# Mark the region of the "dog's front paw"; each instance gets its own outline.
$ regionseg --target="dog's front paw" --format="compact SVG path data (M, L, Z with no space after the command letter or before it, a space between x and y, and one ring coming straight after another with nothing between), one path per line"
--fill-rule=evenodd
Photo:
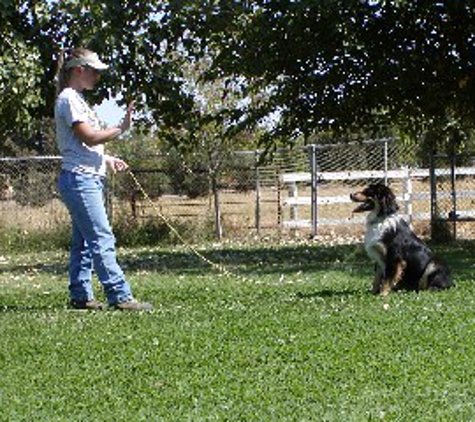
M374 295L378 295L381 291L382 284L381 283L381 277L375 277L372 287L372 292Z
M375 285L377 284L373 285L372 290L371 288L372 294L377 295L379 295L381 292L381 286L379 284Z
M380 290L380 296L384 297L388 295L390 295L389 294L391 290L391 285L388 283L382 283Z

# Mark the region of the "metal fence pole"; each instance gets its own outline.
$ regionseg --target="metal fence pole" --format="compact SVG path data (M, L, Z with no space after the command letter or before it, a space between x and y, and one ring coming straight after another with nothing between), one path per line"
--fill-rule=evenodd
M218 179L219 176L214 171L211 175L211 181L213 197L214 204L215 218L215 234L217 239L220 240L222 239L223 235L222 216L220 188L219 186Z
M312 237L316 237L318 229L318 211L317 200L318 196L317 187L317 168L316 149L316 145L313 144L309 146L310 159L311 173L311 211L312 233Z
M436 231L437 208L437 185L436 181L435 160L434 151L431 150L430 155L430 204L431 204L430 211L431 216L430 219L431 234L431 238L434 239L436 235L435 231Z
M384 145L383 153L384 155L384 172L385 176L384 179L384 183L387 187L388 183L388 140L385 140L383 145Z
M452 210L449 214L452 218L453 240L456 240L457 236L457 206L456 183L456 157L455 152L452 151L449 156L450 161L451 183L451 192Z
M254 153L255 178L256 199L255 208L255 226L258 235L260 235L261 221L261 199L260 182L259 159L259 152L257 149Z
M411 172L409 168L405 167L404 169L406 173L405 177L403 180L403 199L405 207L405 213L407 216L410 223L412 223L413 219L413 207L412 203L413 187L412 183Z
M275 170L276 179L277 191L277 222L279 230L279 235L283 234L282 233L283 227L283 209L282 205L281 188L282 190L280 174L281 171L277 164Z

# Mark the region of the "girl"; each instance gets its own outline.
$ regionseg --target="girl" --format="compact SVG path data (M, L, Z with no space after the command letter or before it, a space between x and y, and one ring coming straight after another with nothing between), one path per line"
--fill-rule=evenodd
M78 48L62 53L58 61L57 97L55 107L55 117L58 147L62 156L62 169L58 183L60 194L69 211L72 222L72 242L69 261L69 284L70 306L76 309L100 310L105 305L95 300L91 280L93 267L102 285L109 306L122 310L153 310L152 305L136 301L133 297L130 286L116 260L115 240L107 216L103 196L103 189L107 165L113 172L125 170L128 166L123 160L104 154L104 144L113 140L130 128L132 120L133 104L129 104L125 117L120 126L102 129L95 113L86 102L83 95L84 90L93 90L100 78L100 71L109 68L99 58L97 54L87 49Z

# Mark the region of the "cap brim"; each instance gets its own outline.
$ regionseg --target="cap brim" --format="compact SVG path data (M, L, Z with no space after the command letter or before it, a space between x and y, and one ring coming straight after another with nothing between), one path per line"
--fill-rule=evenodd
M92 54L94 55L84 56L78 57L71 60L66 63L66 67L67 69L79 66L86 66L90 67L99 71L108 69L109 66L100 60L96 54Z
M89 66L99 71L108 69L109 66L102 62L98 61L93 63L88 63L88 67Z

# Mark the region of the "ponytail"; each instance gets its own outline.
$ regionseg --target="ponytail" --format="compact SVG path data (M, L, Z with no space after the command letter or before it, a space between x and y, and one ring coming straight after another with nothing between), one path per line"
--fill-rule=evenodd
M87 49L83 48L78 48L74 49L63 49L60 51L57 63L56 82L56 95L57 97L68 84L69 80L69 75L71 68L68 69L66 65L69 61L92 54L93 52Z
M57 63L56 82L56 96L58 96L66 86L68 82L68 72L65 67L66 57L68 50L62 49L60 52Z

